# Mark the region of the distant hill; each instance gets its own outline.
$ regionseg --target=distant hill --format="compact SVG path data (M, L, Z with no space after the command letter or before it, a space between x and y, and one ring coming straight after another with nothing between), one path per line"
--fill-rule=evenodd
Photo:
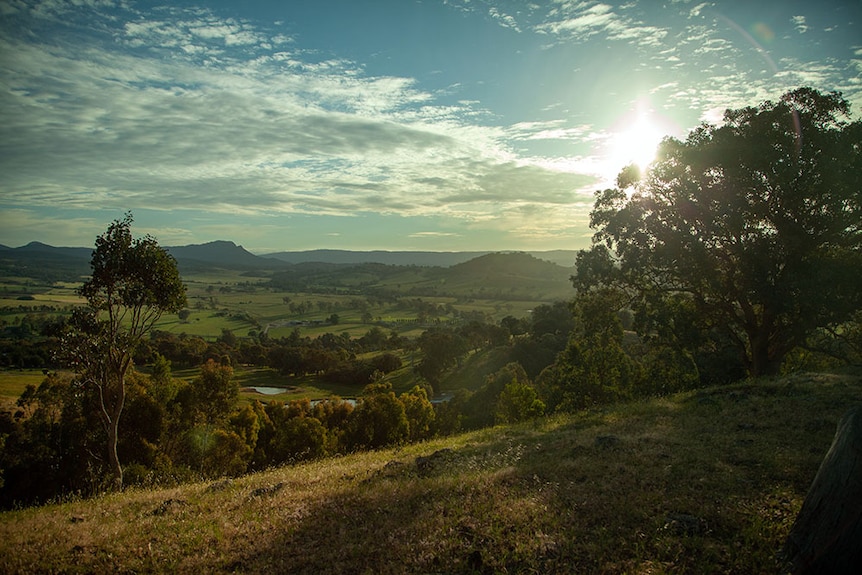
M487 253L449 267L387 264L374 262L353 264L317 262L303 262L290 265L285 271L274 273L271 277L271 286L288 291L321 292L374 293L382 296L391 294L422 296L478 297L517 300L555 300L570 297L572 288L570 278L574 269L539 259L528 253Z
M521 252L511 253L489 253L456 265L450 269L449 275L453 277L464 275L473 277L484 274L490 276L499 275L536 278L537 277L566 277L571 273L571 269L567 269L552 261L544 260L532 254Z
M55 247L39 242L33 242L15 249L0 245L0 271L10 275L45 279L53 281L60 279L70 279L88 274L93 248L63 247ZM285 268L287 264L279 261L254 255L231 241L215 241L204 244L172 247L166 246L165 249L176 258L181 272L186 272L214 267L244 270L279 270Z
M516 287L515 291L527 293L532 290L546 292L546 286L570 285L568 281L576 252L566 250L543 252L439 252L315 250L256 255L231 241L215 241L206 243L181 246L166 246L166 250L177 259L181 274L215 268L272 273L283 283L293 288L315 288L325 285L352 288L376 286L385 292L397 285L398 291L407 286L418 294L431 294L458 291L462 294ZM26 277L48 281L75 280L88 274L93 248L79 247L56 247L35 241L20 247L0 246L0 273L15 277Z
M542 299L563 299L571 295L572 286L570 278L573 272L573 267L564 267L556 263L540 259L529 253L490 253L452 267L442 271L441 275L448 289L455 293L466 291L473 294L500 298L507 297L515 299L538 297Z
M34 241L18 248L9 248L9 250L22 254L32 255L36 254L58 259L63 258L67 258L88 259L92 256L93 248L75 247L56 247L36 241Z
M359 251L324 249L264 254L263 257L270 258L293 264L309 262L315 262L335 264L354 264L377 263L400 266L431 266L448 267L474 258L483 255L488 252L431 252L409 251L386 251L382 250L368 251Z
M181 268L198 267L203 265L234 269L269 269L286 267L268 258L254 255L232 241L215 241L207 243L182 246L166 247L167 251L176 258Z
M382 250L364 251L319 249L303 251L288 251L265 254L261 256L294 264L309 262L344 264L379 263L388 265L407 266L451 267L494 252L484 251L444 252L412 251L386 251ZM562 266L569 267L574 265L576 250L545 251L525 252L539 259L550 261Z
M11 277L22 277L51 282L66 280L74 280L88 273L92 248L55 247L39 242L32 242L17 248L4 247L0 252L0 274Z

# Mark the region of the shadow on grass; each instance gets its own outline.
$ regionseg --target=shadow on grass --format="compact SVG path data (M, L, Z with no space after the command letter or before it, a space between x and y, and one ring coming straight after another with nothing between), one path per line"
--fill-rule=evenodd
M309 502L301 518L287 522L251 555L228 567L244 571L272 570L297 573L514 572L777 572L776 552L786 536L843 412L861 396L859 380L800 381L742 384L716 390L632 404L476 434L472 443L428 457L401 457L361 478L346 477L342 488L321 501Z

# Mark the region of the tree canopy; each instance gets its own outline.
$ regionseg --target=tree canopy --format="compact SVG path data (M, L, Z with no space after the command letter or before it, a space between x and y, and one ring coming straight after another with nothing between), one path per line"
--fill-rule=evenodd
M82 381L98 391L99 412L105 428L108 444L108 458L115 486L122 487L123 474L117 451L119 421L126 399L126 375L132 365L135 350L164 312L176 313L186 305L186 289L182 283L174 258L150 236L134 239L131 233L132 216L128 213L123 219L112 222L105 233L97 237L91 261L92 275L81 287L80 293L88 301L88 308L78 315L73 323L73 331L68 340L67 351Z
M862 178L862 121L850 121L850 105L841 95L802 88L757 106L726 111L721 126L704 124L690 133L685 141L667 138L661 144L657 159L643 175L633 165L621 171L615 188L598 192L590 222L596 232L591 250L579 252L574 285L581 291L612 285L629 295L642 333L672 333L674 317L667 309L693 307L701 328L723 331L740 352L751 375L775 374L788 351L803 344L817 329L838 327L862 307L862 210L859 203Z

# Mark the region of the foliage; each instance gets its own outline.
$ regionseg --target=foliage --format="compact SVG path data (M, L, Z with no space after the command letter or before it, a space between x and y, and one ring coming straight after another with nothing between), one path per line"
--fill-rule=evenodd
M467 351L467 343L461 335L452 330L440 328L426 330L416 343L423 354L423 359L417 367L417 372L434 386L438 384L444 371L453 366Z
M347 440L348 449L372 449L400 443L408 437L409 431L409 423L403 403L396 396L389 383L375 383L366 387L350 419Z
M554 363L540 374L535 383L541 397L551 411L572 411L588 407L607 404L638 396L657 396L698 387L701 383L699 370L694 357L684 346L676 345L660 337L640 337L623 329L623 313L627 300L625 292L608 286L578 293L572 303L574 327L566 347L557 357Z
M418 441L429 438L431 434L432 425L435 418L435 410L428 397L426 389L417 385L407 392L403 393L399 398L403 406L408 423L408 439L411 441Z
M39 386L29 385L18 401L19 411L13 419L5 414L2 432L4 447L0 454L0 475L5 479L0 494L0 506L43 502L59 495L74 493L93 494L101 489L103 465L101 460L94 460L88 455L105 442L103 436L92 404L70 377L52 373L47 376Z
M273 463L281 463L291 461L298 461L319 458L327 454L327 430L319 420L313 417L291 417L278 427L271 447L272 453L270 457Z
M191 385L187 389L190 394L189 405L195 413L192 418L196 421L208 424L216 424L221 423L229 416L237 401L239 394L239 388L233 377L233 370L231 366L218 364L212 360L208 360L200 369L200 375L192 381Z
M597 231L592 250L579 253L575 285L581 292L602 285L618 286L629 294L642 334L673 332L674 319L663 302L671 297L684 298L696 308L699 331L718 330L736 346L751 375L776 374L787 352L802 344L820 328L834 328L848 320L862 303L862 241L860 193L862 186L862 123L842 120L849 116L849 104L841 95L804 88L786 94L777 102L766 101L757 108L728 109L721 126L704 125L692 132L684 142L669 138L662 141L657 160L640 180L630 169L620 173L616 188L598 192L590 223Z
M572 312L568 303L560 301L550 305L545 304L538 306L533 310L525 328L527 333L525 337L517 337L512 346L511 354L512 360L520 364L530 378L535 378L547 367L553 363L558 353L564 349L570 334L574 327ZM510 320L509 325L514 329L518 330Z
M530 381L524 369L519 363L511 362L495 372L487 376L482 386L467 398L464 400L462 424L467 429L473 429L493 425L498 414L498 402L506 387L512 384L522 384L529 385ZM502 412L508 412L505 407Z
M544 414L545 404L540 400L534 387L525 383L521 383L516 380L506 385L499 396L495 412L495 423L499 424L514 423L538 417Z
M88 307L74 313L70 334L63 348L84 385L97 389L99 399L98 408L106 433L109 468L116 488L122 488L123 474L118 455L119 421L126 401L126 375L131 367L136 348L163 313L179 311L186 303L185 288L180 279L175 260L150 236L133 240L131 233L132 216L128 213L123 220L116 220L97 239L91 262L92 276L80 288L80 294L87 299Z

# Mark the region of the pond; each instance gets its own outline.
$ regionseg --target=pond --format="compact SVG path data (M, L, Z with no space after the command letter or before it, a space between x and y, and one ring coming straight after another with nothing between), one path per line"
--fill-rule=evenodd
M259 393L263 395L276 395L289 392L291 390L287 388L270 387L266 386L249 386L243 388L243 391L251 391ZM442 403L449 401L454 395L453 393L443 393L430 399L431 403L435 404ZM346 401L354 405L357 403L354 399L347 399ZM312 400L312 404L318 403L321 400Z
M289 390L286 388L282 388L262 386L252 386L243 388L244 391L253 391L265 395L275 395L288 392Z

